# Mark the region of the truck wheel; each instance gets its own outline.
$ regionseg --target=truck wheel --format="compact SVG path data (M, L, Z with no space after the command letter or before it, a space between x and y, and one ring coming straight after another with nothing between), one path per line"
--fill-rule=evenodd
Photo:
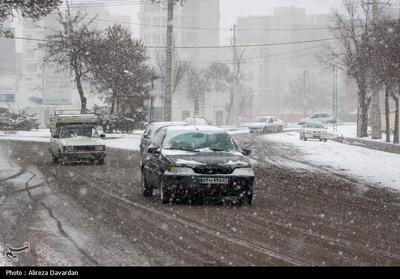
M148 198L146 197L150 197L154 194L153 193L152 189L148 186L145 175L144 174L142 170L141 181L141 190L143 197Z
M52 162L56 164L60 163L59 162L58 156L57 158L52 152L51 154L52 158Z
M240 206L247 205L251 205L252 203L253 196L253 192L252 190L248 190L246 191L242 191L238 196L238 205Z

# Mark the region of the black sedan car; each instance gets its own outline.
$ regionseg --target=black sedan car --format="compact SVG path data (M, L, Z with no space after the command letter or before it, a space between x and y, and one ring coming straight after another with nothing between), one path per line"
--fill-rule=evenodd
M142 155L145 149L146 149L155 133L161 128L169 126L171 126L187 125L187 123L185 122L176 122L165 121L161 122L153 122L149 124L148 125L145 130L142 137L141 136L140 149L140 154Z
M249 160L246 156L250 154L250 150L240 150L229 134L219 128L211 126L170 126L161 129L156 133L143 156L142 165L142 193L144 197L151 197L154 189L160 188L160 198L163 203L169 203L188 199L193 200L198 197L212 199L226 197L236 197L240 205L251 204L253 196L253 189L254 173Z

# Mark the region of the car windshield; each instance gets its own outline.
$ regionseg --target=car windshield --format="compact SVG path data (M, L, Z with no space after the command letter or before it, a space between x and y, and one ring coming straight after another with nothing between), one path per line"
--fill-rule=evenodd
M167 149L185 150L192 151L232 151L236 150L236 146L232 138L228 134L224 133L216 133L194 132L169 132L164 141L164 148Z
M81 137L98 138L99 136L97 131L95 127L93 126L66 126L61 128L60 137L61 138L70 138Z
M261 118L258 118L254 121L260 123L267 122L269 118L263 117L259 117Z
M319 123L308 122L307 124L306 122L306 127L309 128L321 128L321 129L325 127L321 124Z

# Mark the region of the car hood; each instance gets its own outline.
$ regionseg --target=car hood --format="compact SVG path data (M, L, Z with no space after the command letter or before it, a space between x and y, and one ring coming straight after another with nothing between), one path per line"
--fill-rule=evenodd
M175 150L163 150L162 154L173 164L177 166L200 167L213 167L220 166L229 168L246 167L250 167L250 160L245 156L239 152L212 152L190 152Z
M254 122L250 124L249 127L250 128L261 128L265 126L266 124L267 123Z
M77 138L69 138L61 139L61 143L66 146L72 146L91 145L104 145L104 141L99 138L80 137L75 137Z

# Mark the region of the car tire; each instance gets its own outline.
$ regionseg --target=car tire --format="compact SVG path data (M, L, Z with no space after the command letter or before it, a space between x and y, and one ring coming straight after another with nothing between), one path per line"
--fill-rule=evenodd
M59 162L59 160L57 156L55 156L52 152L51 154L52 158L52 162L56 164L60 163Z
M143 197L148 198L146 197L151 197L153 194L153 190L148 186L145 175L144 174L142 170L141 181L141 190Z
M268 128L266 127L263 128L263 133L266 134L268 133Z
M304 136L303 139L305 141L307 141L307 137Z
M166 188L165 184L163 180L161 180L160 187L160 199L163 204L171 203L171 194L170 190L166 189Z
M325 142L327 142L327 139L322 140Z
M99 159L98 160L98 164L100 165L104 165L105 161L105 159L103 158Z
M281 133L283 131L283 127L282 126L278 126L278 130L277 128L278 133Z
M252 203L253 196L253 192L252 190L248 190L246 191L242 191L242 192L238 194L238 205L240 206L247 205L251 205Z

